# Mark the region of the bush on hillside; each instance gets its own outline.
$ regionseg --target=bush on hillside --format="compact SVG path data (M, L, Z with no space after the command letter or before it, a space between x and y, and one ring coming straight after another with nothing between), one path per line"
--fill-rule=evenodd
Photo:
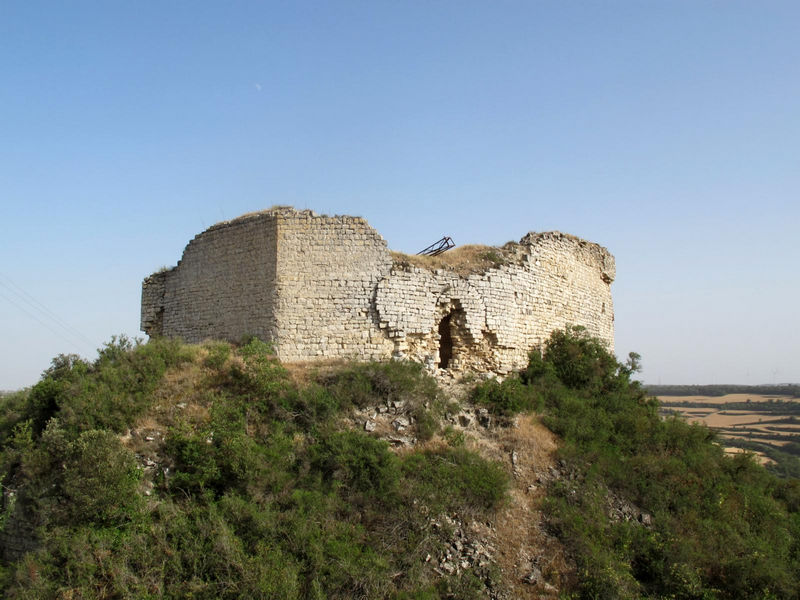
M541 355L534 353L522 379L545 407L544 422L565 441L559 454L567 462L569 475L551 483L547 503L550 525L572 551L578 566L577 594L583 598L657 597L692 598L795 598L800 581L800 515L793 500L794 488L787 487L746 455L727 459L709 428L658 417L657 405L631 377L639 362L635 354L623 365L596 340L577 327L554 332ZM620 505L641 518L630 522L617 516ZM493 401L500 408L509 398Z
M492 378L474 387L471 395L472 401L476 404L488 407L492 413L503 416L511 416L518 413L540 409L540 398L534 389L523 384L523 380L518 376L510 376L500 382Z
M340 411L351 407L364 408L390 405L395 402L401 403L413 418L416 437L424 441L430 439L438 432L440 419L445 414L447 407L444 399L440 397L436 382L425 370L421 364L408 361L390 361L355 364L343 369L319 377L318 382L334 401Z
M396 454L386 444L361 431L342 430L343 417L358 406L402 401L417 416L441 409L436 384L416 366L404 363L347 366L305 386L294 384L267 344L254 339L239 347L213 341L197 348L162 339L143 344L123 338L112 340L93 364L60 356L32 391L3 398L5 419L0 424L0 469L7 495L0 527L22 525L38 526L38 549L9 558L0 570L0 589L7 598L111 597L274 598L477 598L486 585L476 577L434 577L424 556L442 553L446 540L431 529L430 516L444 510L486 518L504 497L508 479L501 468L464 449ZM139 461L120 441L120 434L169 414L164 442L149 441L145 451L156 460L151 481L143 482ZM188 382L181 403L172 403L176 382ZM163 377L171 369L183 369L168 380Z
M473 513L496 508L504 498L509 485L508 475L499 465L487 461L462 447L423 451L409 455L403 462L404 472L414 481L417 488L416 493L427 501L430 508L435 512L443 512L459 510ZM448 490L445 495L441 490Z
M353 405L360 408L385 404L400 400L417 403L436 400L437 387L435 382L425 371L421 364L409 361L390 361L355 364L344 369L320 378L322 383L339 402L343 406Z

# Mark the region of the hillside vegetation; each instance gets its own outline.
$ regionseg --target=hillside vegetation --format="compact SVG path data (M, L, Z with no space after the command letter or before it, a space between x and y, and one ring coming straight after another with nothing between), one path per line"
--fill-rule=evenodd
M561 453L570 474L550 484L547 508L550 524L572 553L577 565L576 593L582 598L798 598L800 583L800 480L779 480L746 455L726 457L713 432L704 426L688 425L676 417L658 418L658 403L631 379L638 358L634 354L626 365L619 364L601 345L578 330L554 333L541 359L535 352L520 380L486 384L479 395L501 412L535 407L543 409L545 423L564 440Z
M6 598L510 598L515 585L490 557L444 570L461 523L493 524L518 496L509 493L520 465L495 461L453 423L453 415L482 414L484 436L516 425L519 413L535 414L562 439L558 467L542 480L546 533L561 540L567 557L560 573L544 570L524 584L537 594L555 595L554 582L566 598L797 598L800 585L800 484L774 477L747 456L726 459L709 429L658 417L658 405L631 379L636 363L621 364L580 329L555 332L542 354L532 353L529 367L517 376L475 384L467 404L459 406L416 364L401 362L333 366L293 377L262 342L254 339L238 347L216 342L192 347L167 339L141 344L114 338L91 364L73 356L58 356L34 387L1 398L0 465L3 487L0 588ZM403 435L354 427L354 415L402 410L394 425Z

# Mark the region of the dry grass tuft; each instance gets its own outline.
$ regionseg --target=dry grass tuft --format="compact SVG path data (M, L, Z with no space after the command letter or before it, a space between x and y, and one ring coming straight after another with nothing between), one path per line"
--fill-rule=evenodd
M512 242L502 247L497 247L482 245L468 245L460 246L436 256L411 255L394 251L390 252L395 265L411 266L429 270L435 270L440 269L453 271L461 275L466 275L485 272L491 268L506 264L511 260L512 250Z
M333 358L324 360L310 361L284 362L280 363L286 370L292 382L299 387L303 387L315 381L318 377L345 367L350 361L340 358Z

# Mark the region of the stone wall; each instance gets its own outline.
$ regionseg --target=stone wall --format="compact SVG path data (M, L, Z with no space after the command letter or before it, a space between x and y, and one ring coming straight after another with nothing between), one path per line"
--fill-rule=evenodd
M441 269L435 271L399 264L379 284L376 297L379 324L395 341L395 353L442 367L440 322L449 315L452 357L446 367L486 370L502 373L525 366L529 349L542 345L552 331L570 324L582 325L593 335L603 340L613 351L613 307L610 289L615 273L614 258L602 247L559 232L526 235L519 244L508 244L499 264L483 272L463 276Z
M245 335L256 335L264 339L274 339L277 329L275 312L276 296L276 249L277 239L276 214L264 213L242 217L215 225L195 237L187 246L177 266L169 270L154 274L143 282L141 328L150 335L163 335L180 338L193 343L210 338L238 341Z
M610 287L615 275L614 259L603 247L560 232L530 233L519 242L498 249L493 265L467 275L447 268L424 268L391 256L382 237L362 218L342 216L329 217L287 208L276 208L216 225L192 239L177 266L146 278L142 293L142 329L151 335L179 336L192 343L211 337L235 341L250 333L273 342L281 360L296 361L326 358L382 359L407 357L434 367L504 372L526 365L528 350L541 344L553 330L569 324L582 325L613 349L613 308Z
M372 300L377 282L389 272L392 263L385 241L363 218L346 216L327 217L317 215L309 211L297 212L286 211L278 216L277 279L277 334L274 339L281 358L288 361L309 360L321 357L375 360L385 358L391 354L392 344L379 328Z

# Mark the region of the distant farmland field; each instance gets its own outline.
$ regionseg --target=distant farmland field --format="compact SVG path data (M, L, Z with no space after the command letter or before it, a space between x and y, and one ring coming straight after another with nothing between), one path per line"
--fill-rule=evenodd
M659 396L662 415L675 413L687 421L702 423L717 431L727 452L733 454L747 450L755 453L762 463L774 469L781 463L788 468L796 460L800 467L800 431L800 399L789 395L735 393L719 396Z

